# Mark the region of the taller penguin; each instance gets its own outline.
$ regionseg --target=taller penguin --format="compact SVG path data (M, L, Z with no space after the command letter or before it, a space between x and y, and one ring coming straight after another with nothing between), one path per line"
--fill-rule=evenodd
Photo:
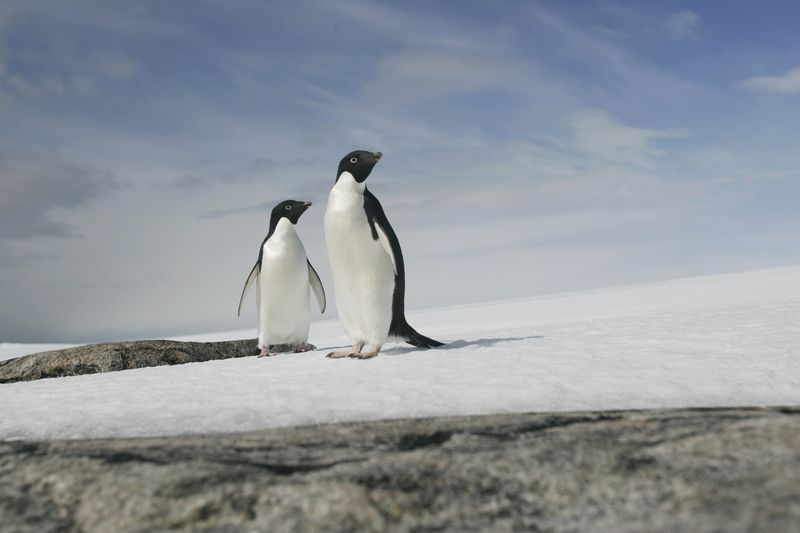
M328 357L344 357L367 358L376 356L388 338L399 339L419 348L429 348L442 345L442 343L422 335L409 325L404 314L405 274L403 257L399 241L379 201L366 187L365 181L382 156L380 152L357 150L348 154L340 161L335 184L330 193L324 221L325 237L333 276L338 314L353 343L353 350L329 353ZM365 344L373 345L368 351L362 351Z

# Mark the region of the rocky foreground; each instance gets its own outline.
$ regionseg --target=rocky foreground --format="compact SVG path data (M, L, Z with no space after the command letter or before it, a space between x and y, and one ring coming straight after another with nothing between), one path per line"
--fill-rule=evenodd
M563 531L800 531L800 408L773 408L511 415L387 421L284 429L242 434L139 439L0 443L0 525L7 531L140 531L163 530L266 531L492 530Z
M0 383L8 383L58 377L118 371L131 369L251 356L258 353L256 339L213 342L188 342L164 340L153 340L118 342L93 344L33 354L0 362ZM280 345L272 346L274 352L289 351L292 347Z

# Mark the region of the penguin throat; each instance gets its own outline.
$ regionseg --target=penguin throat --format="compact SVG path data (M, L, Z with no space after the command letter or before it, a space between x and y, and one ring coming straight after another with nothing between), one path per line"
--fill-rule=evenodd
M285 217L282 217L278 222L276 226L274 234L279 235L285 234L291 231L294 231L294 223Z
M334 190L345 192L356 192L363 194L366 188L365 182L358 183L351 173L345 170L339 177L334 187Z

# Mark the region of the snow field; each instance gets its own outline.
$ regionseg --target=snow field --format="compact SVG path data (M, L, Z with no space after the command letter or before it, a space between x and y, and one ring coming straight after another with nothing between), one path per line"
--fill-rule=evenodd
M0 385L0 439L126 437L257 430L271 427L387 418L500 413L508 412L800 404L800 266L557 295L411 312L408 320L422 333L449 343L443 348L425 351L402 345L388 345L379 357L369 360L328 360L323 355L332 349L350 344L336 320L313 322L310 341L319 347L319 351L260 359L255 357ZM253 330L182 338L186 341L254 337Z

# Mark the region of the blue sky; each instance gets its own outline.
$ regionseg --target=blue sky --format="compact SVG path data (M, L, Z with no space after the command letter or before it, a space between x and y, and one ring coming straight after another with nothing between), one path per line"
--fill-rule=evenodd
M11 0L0 5L0 341L86 341L164 336L253 326L255 309L235 319L237 296L267 228L269 207L288 197L316 203L297 226L311 258L332 293L320 223L339 158L354 148L375 149L386 155L368 181L398 230L408 263L408 306L414 308L532 295L693 275L800 263L800 134L800 41L795 28L800 6L791 2L581 2L402 2L51 2Z

